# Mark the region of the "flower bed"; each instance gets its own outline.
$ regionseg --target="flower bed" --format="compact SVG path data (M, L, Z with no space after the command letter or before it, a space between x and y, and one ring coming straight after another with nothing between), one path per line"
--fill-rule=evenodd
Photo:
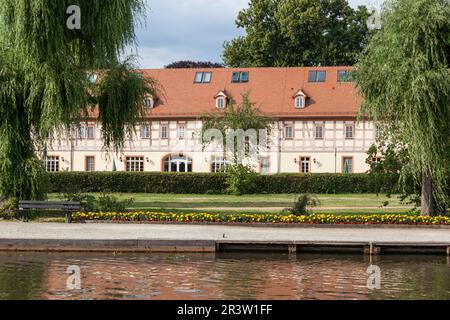
M112 221L135 222L176 222L187 223L191 222L202 223L263 223L286 224L384 224L419 225L450 225L450 217L443 216L433 217L424 217L416 215L347 215L315 214L306 216L302 216L275 214L220 214L198 213L184 213L182 214L174 213L142 212L124 212L120 213L112 212L104 212L98 213L92 212L86 213L80 212L73 214L73 221Z

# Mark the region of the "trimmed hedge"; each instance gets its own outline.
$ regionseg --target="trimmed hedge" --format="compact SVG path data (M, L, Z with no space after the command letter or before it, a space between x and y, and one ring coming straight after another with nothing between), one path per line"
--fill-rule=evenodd
M225 193L226 187L226 175L222 173L150 173L108 172L87 173L83 172L60 172L49 174L53 192L100 192L104 191L126 193L164 193L187 194L218 194ZM395 191L399 177L391 175L347 174L310 174L306 175L290 174L278 174L276 175L258 176L252 192L260 194L277 194L288 193L292 194L305 193L331 194L350 193L377 193L389 190Z

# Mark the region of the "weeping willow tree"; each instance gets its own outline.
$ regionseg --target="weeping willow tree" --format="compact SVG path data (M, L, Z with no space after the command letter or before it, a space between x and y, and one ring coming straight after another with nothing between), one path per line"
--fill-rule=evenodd
M128 46L135 44L135 26L144 17L145 7L142 0L0 0L0 191L0 195L25 199L43 199L47 193L48 180L43 163L37 157L51 137L73 132L72 128L82 120L84 116L98 109L106 150L119 150L123 145L125 138L139 120L142 101L146 95L154 93L155 87L152 81L146 80L134 71L130 59L120 63L120 58ZM70 5L77 5L81 10L80 29L69 29L67 23L70 16L66 12ZM92 74L98 71L99 75L97 82L90 81Z
M412 178L422 189L422 215L431 215L435 208L445 210L449 203L448 185L450 165L450 71L449 67L450 51L450 6L448 0L394 0L388 2L382 16L382 29L373 37L357 67L356 77L358 88L364 98L361 113L383 124L386 140L407 155L401 169L401 180L404 184Z

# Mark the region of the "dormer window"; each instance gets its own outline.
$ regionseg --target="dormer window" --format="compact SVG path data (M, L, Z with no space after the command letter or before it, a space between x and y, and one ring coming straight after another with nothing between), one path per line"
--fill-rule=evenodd
M220 91L215 97L216 104L216 108L221 109L225 108L227 103L227 98L226 94L222 91Z
M217 108L222 109L225 107L226 103L225 98L217 98L216 105Z
M154 101L153 97L146 97L144 100L144 108L148 109L152 109L154 106Z
M300 109L301 109L305 108L306 104L306 96L304 92L300 90L294 97L295 108Z

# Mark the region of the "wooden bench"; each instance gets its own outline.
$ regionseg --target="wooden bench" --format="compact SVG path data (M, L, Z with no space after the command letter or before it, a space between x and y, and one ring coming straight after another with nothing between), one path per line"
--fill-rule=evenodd
M19 201L19 216L22 221L27 222L29 217L28 218L29 211L35 211L39 210L44 211L53 211L64 212L66 217L66 222L71 224L72 217L72 213L79 211L82 209L80 202L60 202L38 201Z

